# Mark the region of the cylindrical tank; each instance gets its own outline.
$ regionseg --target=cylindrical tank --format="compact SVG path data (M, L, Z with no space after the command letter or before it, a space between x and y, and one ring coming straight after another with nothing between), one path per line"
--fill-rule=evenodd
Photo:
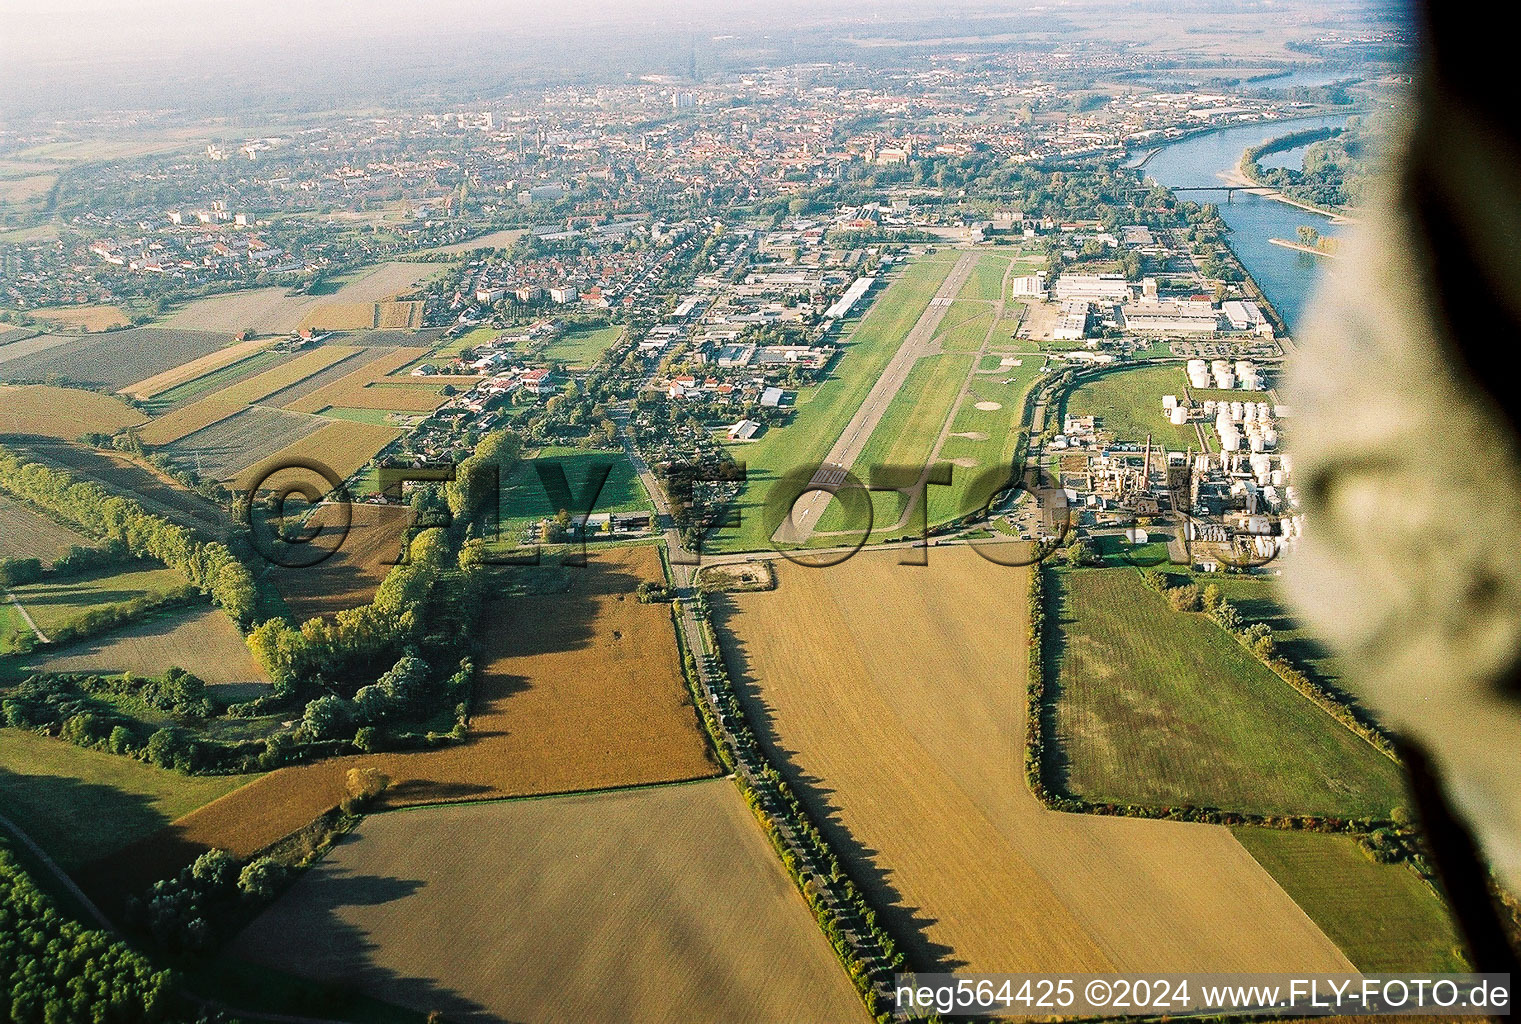
M1178 406L1178 399L1176 395L1169 394L1162 397L1162 408L1165 410L1172 410Z
M1170 420L1173 425L1182 425L1186 423L1188 419L1188 411L1184 407L1178 406L1173 406L1170 411Z

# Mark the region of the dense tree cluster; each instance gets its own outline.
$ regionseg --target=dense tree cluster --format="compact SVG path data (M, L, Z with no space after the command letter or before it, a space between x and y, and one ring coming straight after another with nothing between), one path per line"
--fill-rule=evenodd
M121 545L134 556L154 558L178 572L225 609L236 622L245 626L255 614L256 592L252 575L224 544L199 540L191 531L151 513L136 500L112 494L97 484L77 481L67 473L37 464L24 463L9 451L0 446L0 488L79 527L84 532Z
M137 1024L187 1019L173 990L170 972L155 970L148 960L99 931L91 930L63 917L20 867L9 851L0 846L0 978L5 978L4 1009L8 1020L23 1024Z

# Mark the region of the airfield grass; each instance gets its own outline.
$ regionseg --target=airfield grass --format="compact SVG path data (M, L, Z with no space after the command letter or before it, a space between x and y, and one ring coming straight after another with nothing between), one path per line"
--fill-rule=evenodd
M622 451L549 446L519 463L503 482L501 505L502 539L513 542L530 523L559 512L533 464L558 465L563 471L573 499L580 507L568 510L574 514L586 513L591 474L604 464L610 467L606 480L589 509L591 513L653 511L653 507L631 464Z
M1098 428L1116 441L1143 442L1149 433L1155 443L1165 444L1171 451L1198 447L1198 437L1193 425L1176 426L1170 423L1162 409L1161 399L1164 394L1182 395L1187 380L1182 365L1163 365L1127 369L1104 374L1088 380L1070 392L1062 403L1061 417L1092 415L1098 417Z
M1092 801L1164 806L1193 805L1269 815L1300 814L1386 817L1406 799L1398 766L1282 681L1202 613L1177 613L1129 567L1053 573L1060 599L1048 639L1049 677L1058 681L1053 721L1067 790Z
M955 262L956 253L948 251L921 258L908 265L879 296L843 342L844 351L822 384L799 390L795 417L784 427L772 430L733 454L747 466L747 480L735 503L740 523L715 532L708 542L709 549L726 551L759 549L770 542L763 509L768 490L790 471L822 462L908 333L926 309Z
M935 338L945 352L976 352L982 348L993 322L993 309L988 305L957 300L949 307L940 333Z
M251 781L252 776L187 776L148 765L134 759L81 748L64 741L16 729L0 728L0 812L23 827L66 871L107 855L155 832L181 816Z
M1233 830L1238 840L1363 973L1429 972L1458 972L1470 970L1461 951L1461 941L1443 902L1432 889L1405 865L1376 863L1363 853L1354 837L1308 832L1244 827Z
M572 367L592 367L623 333L624 329L620 324L597 328L570 327L565 334L551 342L539 355L539 359L548 362L560 362Z
M1020 366L996 367L992 372L973 375L937 461L952 464L951 486L929 488L929 521L932 526L979 510L1008 477L1022 433L1029 427L1022 420L1025 398L1041 376L1046 357L1034 354L1019 355ZM977 409L978 404L997 403L998 409Z
M853 468L854 473L864 484L870 484L872 467L904 466L921 467L927 463L946 421L951 414L974 357L957 353L923 357L916 362L900 390L889 404ZM873 532L900 533L892 529L901 515L901 500L889 494L884 502L874 495ZM863 528L865 523L855 521L837 498L831 501L819 521L819 532Z
M977 263L968 279L956 296L956 300L972 300L995 301L1002 297L1002 284L1004 275L1010 265L1010 256L993 253L985 253L979 256Z

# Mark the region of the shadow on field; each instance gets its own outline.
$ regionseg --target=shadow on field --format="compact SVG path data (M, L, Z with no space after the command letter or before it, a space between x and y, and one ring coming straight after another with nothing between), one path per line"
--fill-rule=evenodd
M803 770L797 760L798 752L779 743L772 706L766 701L747 652L747 645L728 625L736 611L728 594L709 594L709 608L716 632L722 640L724 662L746 714L771 763L776 766L796 793L856 884L865 892L891 935L902 945L914 970L949 972L968 965L952 955L952 948L929 940L926 930L938 921L905 902L901 893L888 880L887 868L878 862L879 851L865 844L840 820L840 808L833 800L834 792L823 780ZM882 757L892 757L891 751L883 749Z
M1061 672L1063 655L1067 648L1067 626L1077 620L1058 572L1044 572L1041 577L1044 581L1043 607L1047 609L1041 647L1041 655L1045 688L1045 698L1039 710L1039 721L1030 723L1029 727L1041 729L1040 736L1044 738L1043 750L1042 779L1053 793L1070 796L1070 761L1058 727L1057 710L1062 698L1063 681Z
M351 873L328 862L311 870L227 946L229 956L319 982L330 990L339 1010L344 993L357 993L424 1013L438 1012L449 1022L502 1022L484 1007L432 979L404 974L375 962L380 946L370 939L369 932L345 920L345 912L355 907L374 907L401 902L422 892L427 885L422 880ZM446 949L451 941L447 920L429 920L420 914L408 926L422 932L434 931L430 944ZM342 845L365 841L353 833L342 840ZM457 956L475 955L479 951L457 950ZM398 906L392 912L407 913Z

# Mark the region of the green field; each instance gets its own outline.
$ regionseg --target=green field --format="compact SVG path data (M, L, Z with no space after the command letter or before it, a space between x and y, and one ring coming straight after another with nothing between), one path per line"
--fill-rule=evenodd
M1169 422L1161 407L1162 396L1167 394L1182 395L1187 382L1182 364L1133 368L1107 373L1088 380L1068 394L1057 417L1093 415L1098 417L1099 428L1117 441L1144 442L1149 433L1155 443L1165 444L1170 450L1199 449L1198 434L1192 425L1175 426Z
M1406 799L1398 766L1273 674L1228 634L1200 613L1178 613L1131 568L1116 568L1054 573L1059 600L1048 640L1049 678L1058 681L1053 718L1069 791L1091 801L1133 803L1155 806L1192 805L1271 815L1304 813L1385 817Z
M562 336L551 342L539 355L540 360L548 362L559 362L571 367L583 368L593 366L624 332L622 325L610 325L602 328L570 327Z
M653 506L627 457L621 451L547 447L518 465L504 480L501 506L503 539L515 542L527 525L557 512L533 464L537 462L559 465L563 470L573 497L579 500L585 494L591 469L604 464L611 465L611 470L600 493L589 511L595 513L614 512L651 511ZM569 510L578 514L589 510L583 507Z
M948 352L977 352L983 347L993 322L993 308L988 305L957 300L949 307L935 340Z
M151 415L158 415L170 408L203 396L267 369L287 357L287 353L266 349L230 365L203 375L160 393L142 402L142 407Z
M320 415L328 418L393 427L404 427L426 418L426 414L399 414L384 410L335 407L328 407L321 410Z
M869 484L872 466L925 466L944 425L953 410L972 363L971 355L946 354L924 357L916 362L899 392L889 404L851 471L864 483ZM904 532L893 528L902 512L902 496L890 492L873 494L873 533L896 536ZM864 523L853 523L840 501L831 501L817 526L820 532L864 527Z
M1378 864L1365 855L1352 837L1308 832L1253 828L1234 829L1236 837L1306 913L1337 944L1360 971L1372 973L1421 972L1457 972L1469 970L1460 951L1460 941L1442 901L1410 868L1397 864Z
M1202 588L1214 584L1248 622L1264 622L1270 626L1279 653L1321 681L1336 687L1343 686L1343 669L1337 660L1325 646L1288 613L1285 607L1278 578L1274 576L1199 574L1195 580Z
M1011 256L994 253L985 253L980 255L971 275L955 297L956 300L972 300L995 301L1003 297L1003 278L1010 265Z
M179 817L252 780L252 776L189 777L147 765L133 759L80 748L60 740L13 729L0 729L0 813L21 825L65 870L71 870L153 833Z
M952 463L952 486L930 488L930 525L957 518L981 508L990 495L982 475L991 467L997 467L1000 473L1011 466L1024 425L1021 420L1025 398L1040 377L1046 358L1038 354L1015 354L1021 366L998 367L994 373L978 373L971 378L968 394L958 409L938 461ZM997 403L998 409L978 410L977 404Z
M185 585L183 577L168 569L147 567L135 563L125 568L109 568L66 578L60 581L35 583L13 588L12 593L44 633L50 633L92 608L122 603L142 597L158 596ZM19 629L29 632L23 621ZM9 635L0 634L0 642Z
M957 259L956 252L943 251L916 260L894 278L842 343L845 349L823 384L799 390L794 418L786 427L768 431L757 441L745 444L733 454L747 465L747 480L735 504L740 517L739 526L721 529L708 539L708 548L723 551L760 549L770 543L763 510L768 490L789 471L821 463L917 320L922 315Z

